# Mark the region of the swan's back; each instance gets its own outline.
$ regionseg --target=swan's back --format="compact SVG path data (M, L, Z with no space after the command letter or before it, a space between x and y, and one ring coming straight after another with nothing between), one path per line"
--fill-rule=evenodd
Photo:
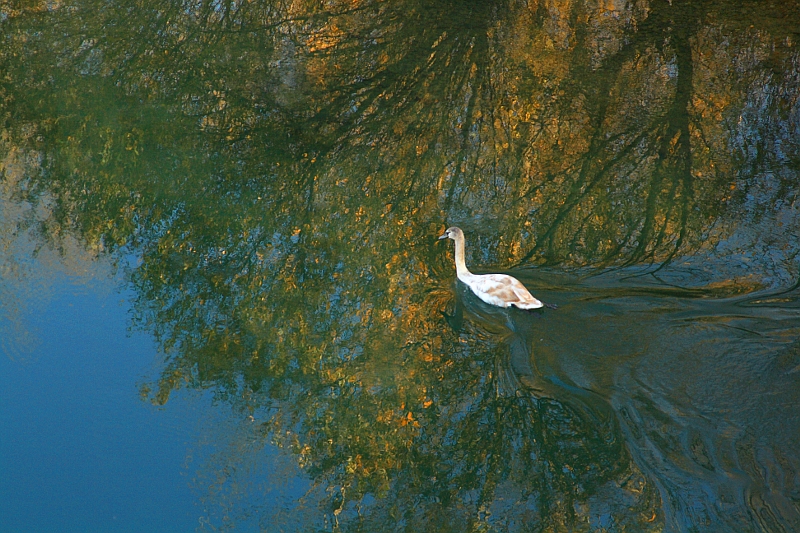
M515 278L504 274L473 275L461 280L483 301L492 305L506 308L513 307L529 310L543 307L543 303L531 295L524 285Z

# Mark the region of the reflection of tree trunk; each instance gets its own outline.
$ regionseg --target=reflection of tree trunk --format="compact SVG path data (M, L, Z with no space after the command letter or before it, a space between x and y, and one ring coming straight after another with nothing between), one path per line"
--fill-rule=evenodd
M654 147L656 163L650 184L640 225L631 227L606 258L613 259L628 245L634 241L635 247L627 259L629 264L653 255L667 238L673 213L679 210L677 236L667 261L679 250L686 234L692 194L691 170L692 166L688 111L691 103L693 83L693 61L690 41L698 14L690 3L673 6L666 3L656 3L648 17L636 32L629 33L626 44L596 71L592 70L586 57L578 60L569 79L595 79L594 83L583 97L589 107L593 132L587 150L581 160L577 175L555 215L532 249L523 256L519 263L526 262L539 252L546 250L549 257L556 257L556 235L562 225L574 215L577 207L616 168L639 150L643 143ZM653 49L674 49L677 74L675 94L667 112L647 128L634 135L629 131L610 136L607 130L613 90L623 68L638 55ZM666 198L662 193L665 178L674 180ZM623 147L613 148L624 136L629 138ZM586 93L587 89L583 87L569 88L571 92ZM575 34L580 42L587 35L578 30ZM664 218L658 227L659 205ZM589 50L589 45L575 47ZM646 155L637 157L643 161Z
M667 235L669 216L675 205L668 206L666 219L662 224L659 233L655 236L655 220L664 179L674 179L670 194L664 201L671 202L676 193L680 194L680 219L678 235L672 250L664 262L664 265L677 253L684 239L692 195L692 176L691 141L689 129L689 108L691 101L693 82L693 62L690 42L692 27L685 24L677 24L671 36L670 44L675 48L675 58L677 70L676 89L672 104L666 115L666 130L660 140L658 151L657 165L654 171L646 203L644 222L640 234L638 245L626 263L631 264L652 255ZM650 252L646 250L651 243Z
M593 130L587 153L582 159L578 176L553 220L531 250L523 256L519 263L524 263L532 258L538 252L547 247L549 256L554 256L553 249L555 245L554 238L557 231L581 200L595 187L611 168L631 151L642 139L645 133L640 134L613 158L603 164L596 163L606 151L612 139L606 138L604 126L611 101L611 88L615 84L624 65L643 49L650 45L652 36L646 32L642 31L631 34L629 43L607 60L597 72L591 70L588 57L583 56L571 70L568 80L585 80L595 78L596 82L589 89L589 94L585 94ZM589 50L590 48L584 40L587 36L585 31L575 31L578 40L577 49ZM581 93L588 90L583 87L569 87L570 93ZM593 86L596 90L590 91Z

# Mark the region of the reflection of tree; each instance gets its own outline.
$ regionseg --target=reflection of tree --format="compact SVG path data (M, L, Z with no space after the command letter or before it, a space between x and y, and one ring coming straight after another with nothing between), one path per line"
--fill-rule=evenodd
M363 521L376 526L401 516L408 525L434 524L442 529L532 522L551 529L578 528L593 496L625 477L640 479L615 431L596 425L565 390L552 399L496 395L494 361L506 347L478 329L459 335L442 332L440 280L451 276L445 253L430 243L445 219L467 223L482 263L541 260L568 265L657 263L707 251L727 233L705 244L713 225L741 209L752 184L736 175L729 145L769 132L796 161L797 145L785 124L796 125L796 79L786 74L767 109L773 118L788 108L794 115L739 131L735 118L769 82L744 91L728 78L727 66L775 45L767 66L754 60L745 69L753 79L792 71L797 53L780 45L782 26L725 49L726 25L705 23L706 8L694 2L664 2L613 9L575 2L539 2L529 6L466 2L332 3L176 2L150 7L124 1L101 5L89 1L3 13L0 24L8 38L0 54L3 142L35 157L26 178L16 184L17 198L38 208L28 220L48 242L74 231L90 248L136 259L129 276L137 295L135 323L156 335L167 356L163 373L151 397L161 403L179 386L208 387L244 411L270 417L263 431L291 448L318 483L342 489L328 500L329 512L356 520L353 502L380 495ZM634 524L653 518L654 497L649 484L616 519ZM787 178L782 188L759 197L789 201L794 193ZM723 49L732 56L719 64L705 57Z
M580 45L571 53L575 76L585 77L588 70L596 71L595 83L577 87L572 76L559 81L555 90L566 94L567 107L580 106L586 110L585 136L581 143L583 153L576 162L563 166L564 179L554 190L545 183L536 187L535 194L543 199L535 209L541 229L535 245L521 259L528 260L541 251L553 259L564 260L559 244L567 240L570 251L580 253L588 261L617 262L621 256L631 263L647 260L663 260L681 250L685 238L695 234L688 229L697 186L691 178L692 154L689 115L692 92L692 52L689 44L696 18L691 9L675 10L668 5L654 4L643 22L623 37L618 49L595 68L589 56L593 46L586 31L576 33ZM574 131L558 136L557 144L574 143ZM618 176L637 176L624 187L618 187ZM606 196L597 192L614 184L617 192Z

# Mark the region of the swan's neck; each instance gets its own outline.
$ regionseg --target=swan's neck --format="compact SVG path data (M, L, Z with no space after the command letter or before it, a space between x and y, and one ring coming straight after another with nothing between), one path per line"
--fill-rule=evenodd
M463 281L472 276L471 272L467 268L465 262L465 245L464 238L462 237L459 239L455 240L455 261L457 277Z

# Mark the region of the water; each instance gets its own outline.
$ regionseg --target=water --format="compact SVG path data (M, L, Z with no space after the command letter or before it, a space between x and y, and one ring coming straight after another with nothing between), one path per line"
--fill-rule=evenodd
M144 335L126 336L125 309L107 281L70 276L56 268L41 266L5 290L3 310L9 312L2 323L4 356L0 363L4 380L0 392L3 434L0 443L3 460L2 493L3 530L10 531L134 531L138 527L156 527L175 511L175 530L191 529L196 522L192 496L185 475L186 445L197 441L200 423L209 417L207 401L202 407L182 406L183 420L173 412L156 413L139 400L136 385L152 365L156 352L150 340Z
M791 531L800 529L799 268L800 55L796 42L797 3L604 2L426 2L297 4L214 2L139 4L80 1L0 8L0 162L1 434L0 529L14 531L266 530L579 531ZM553 309L527 313L487 307L454 279L451 244L435 239L451 224L464 228L472 271L512 273Z

